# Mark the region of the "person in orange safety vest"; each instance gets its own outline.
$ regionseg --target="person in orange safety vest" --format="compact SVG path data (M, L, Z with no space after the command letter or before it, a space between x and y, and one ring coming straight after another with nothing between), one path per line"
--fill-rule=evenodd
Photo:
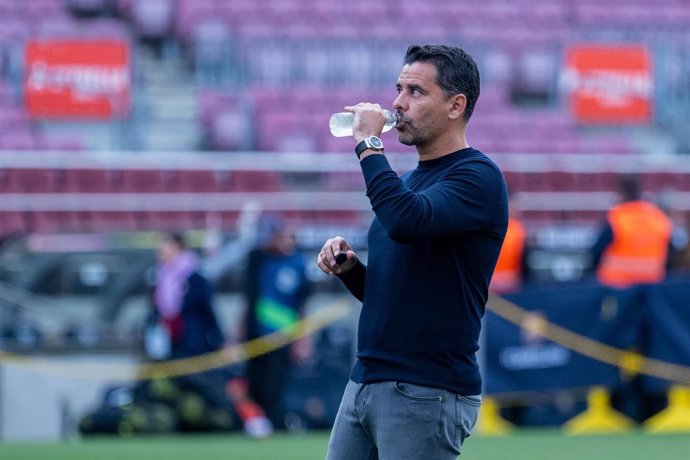
M502 294L514 292L518 291L522 286L525 274L526 234L525 228L518 216L512 201L509 204L509 221L507 231L492 278L489 288L491 292Z
M605 226L592 250L593 260L597 278L604 285L623 288L634 284L659 282L665 279L673 228L671 221L664 212L651 202L641 199L638 181L631 177L624 177L619 185L622 202L609 210Z

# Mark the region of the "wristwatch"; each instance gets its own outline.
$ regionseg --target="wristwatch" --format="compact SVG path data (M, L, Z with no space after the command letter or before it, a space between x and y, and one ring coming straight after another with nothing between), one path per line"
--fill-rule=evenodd
M369 149L377 151L383 151L384 147L381 139L376 136L369 136L358 143L355 149L355 153L359 159L363 151Z

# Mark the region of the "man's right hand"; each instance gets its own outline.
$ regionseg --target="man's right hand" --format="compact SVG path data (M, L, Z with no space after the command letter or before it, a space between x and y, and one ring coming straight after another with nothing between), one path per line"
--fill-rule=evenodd
M319 268L325 273L329 275L346 273L354 267L357 263L357 257L351 247L344 238L337 236L326 241L317 256L316 261ZM339 266L336 262L336 256L344 252L347 256L347 260Z
M386 117L380 105L376 104L362 102L352 106L346 106L344 110L354 112L353 129L353 136L357 144L367 137L372 136L380 137L386 120Z

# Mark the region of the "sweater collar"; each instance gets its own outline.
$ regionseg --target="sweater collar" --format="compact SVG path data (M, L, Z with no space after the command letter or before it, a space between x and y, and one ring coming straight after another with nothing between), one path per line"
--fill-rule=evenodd
M417 168L420 169L432 169L445 166L449 164L453 163L457 161L461 158L466 158L475 155L476 150L471 147L467 147L449 154L445 155L441 157L429 160L419 160Z

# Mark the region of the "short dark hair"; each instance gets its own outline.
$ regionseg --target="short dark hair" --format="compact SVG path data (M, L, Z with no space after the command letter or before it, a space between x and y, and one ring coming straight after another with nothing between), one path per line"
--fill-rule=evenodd
M185 238L183 234L179 232L174 231L170 231L163 235L163 239L171 242L176 245L181 250L187 249L187 243Z
M412 45L407 48L404 60L405 65L417 62L430 62L437 68L437 83L444 91L448 97L458 94L465 94L467 101L464 116L464 122L469 121L480 93L480 78L478 68L473 58L461 48L447 45Z
M618 190L622 197L623 201L634 201L639 200L641 195L640 184L638 177L634 175L625 175L620 178L618 185Z

